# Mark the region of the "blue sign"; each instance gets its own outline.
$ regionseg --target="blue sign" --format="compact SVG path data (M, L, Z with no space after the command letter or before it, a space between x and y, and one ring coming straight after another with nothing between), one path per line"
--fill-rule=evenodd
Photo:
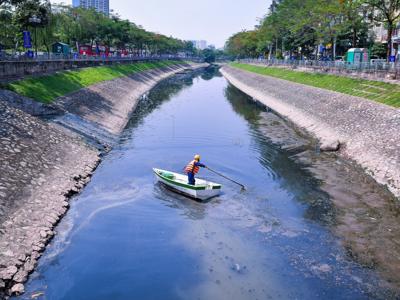
M29 31L23 31L23 37L24 47L27 48L32 48L31 37L31 35Z
M389 62L395 62L396 58L397 57L393 55L389 57Z
M30 50L29 49L26 53L26 56L29 58L33 58L34 56L34 52Z

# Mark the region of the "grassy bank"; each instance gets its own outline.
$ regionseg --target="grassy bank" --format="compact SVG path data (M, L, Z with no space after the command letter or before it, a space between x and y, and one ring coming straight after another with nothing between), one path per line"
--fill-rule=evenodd
M347 94L361 97L396 107L400 107L400 85L392 84L383 82L352 78L348 77L314 73L294 71L282 68L266 67L250 65L246 64L232 63L231 66L238 68L260 74L274 77L294 82Z
M5 87L17 93L44 103L50 103L56 98L100 82L117 78L143 71L167 66L178 63L173 61L164 61L162 62L143 62L131 64L125 64L108 66L94 67L87 68L70 71L66 71L50 75L29 78L13 82Z

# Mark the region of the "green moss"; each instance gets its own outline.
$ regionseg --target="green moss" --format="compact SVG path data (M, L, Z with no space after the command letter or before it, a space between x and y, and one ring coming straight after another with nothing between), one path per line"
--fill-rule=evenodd
M265 67L236 63L232 63L231 66L238 68L263 75L270 76L290 81L303 84L351 95L361 97L395 107L400 107L400 85L392 84L378 81L374 81L334 75L314 73L294 71L282 68Z
M132 74L143 71L167 66L179 63L175 61L165 61L161 62L144 62L138 63L96 67L92 67L70 71L65 71L51 75L29 78L13 82L5 87L17 93L44 103L50 103L58 97L62 96L88 86L104 81L110 80Z

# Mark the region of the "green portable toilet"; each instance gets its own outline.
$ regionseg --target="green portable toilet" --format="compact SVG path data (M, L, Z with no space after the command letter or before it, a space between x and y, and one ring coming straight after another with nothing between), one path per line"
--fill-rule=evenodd
M69 45L59 42L57 42L52 45L52 52L56 54L70 55L70 49Z
M350 49L349 49L346 56L347 60L347 62L351 63L355 63L368 62L369 60L368 49L364 48L352 48Z

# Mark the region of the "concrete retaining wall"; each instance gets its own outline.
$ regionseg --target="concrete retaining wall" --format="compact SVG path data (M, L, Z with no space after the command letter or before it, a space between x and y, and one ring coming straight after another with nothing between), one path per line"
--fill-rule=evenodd
M12 78L17 78L22 77L27 75L42 74L65 70L88 67L117 64L128 64L143 61L160 60L156 58L138 58L136 59L119 59L107 60L91 59L69 60L57 60L35 61L0 61L0 80L4 80Z
M386 186L396 196L400 198L400 110L368 100L325 90L253 73L228 66L224 66L221 71L230 83L249 95L306 130L320 139L322 144L327 146L332 145L339 141L342 146L339 153L355 161L361 166L378 182Z

